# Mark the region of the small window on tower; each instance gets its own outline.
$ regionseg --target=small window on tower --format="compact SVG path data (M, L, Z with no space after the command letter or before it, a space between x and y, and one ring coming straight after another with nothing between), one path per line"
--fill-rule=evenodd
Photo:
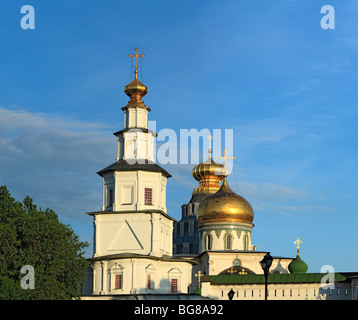
M113 204L113 189L110 189L109 192L109 202L108 206L112 206Z
M145 188L145 193L144 197L145 195L144 204L147 205L152 205L152 188Z
M122 275L120 274L121 275L116 275L115 278L115 289L121 289L122 287Z
M177 284L177 279L171 279L171 293L177 293L178 288L177 286L178 282Z

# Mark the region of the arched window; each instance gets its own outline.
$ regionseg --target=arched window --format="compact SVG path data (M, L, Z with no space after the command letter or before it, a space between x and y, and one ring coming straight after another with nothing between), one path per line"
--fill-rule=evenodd
M172 269L168 271L168 275L169 287L168 289L169 293L181 293L181 277L182 271L177 268L172 268Z
M226 236L225 243L225 249L227 250L231 250L232 248L232 238L231 234L228 233Z
M211 234L207 234L206 237L206 250L212 250L212 243L213 239Z
M145 268L146 274L146 288L149 289L155 289L155 279L156 271L155 267L151 264L150 264Z
M115 277L115 284L114 289L122 289L122 274L116 274Z
M249 250L249 248L247 247L249 247L248 243L249 243L248 237L249 236L245 235L243 240L244 242L244 250Z
M116 290L123 290L123 274L124 268L120 265L116 263L115 262L108 270L109 290L109 291Z

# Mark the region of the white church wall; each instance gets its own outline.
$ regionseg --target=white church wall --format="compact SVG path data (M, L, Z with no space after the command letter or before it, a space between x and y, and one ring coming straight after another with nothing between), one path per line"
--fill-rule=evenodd
M167 179L160 172L138 171L117 171L113 172L110 172L103 175L103 196L102 211L125 211L158 210L166 211L166 187ZM148 205L145 201L145 188L151 189L151 201ZM113 203L110 203L110 192L112 192L112 199Z
M263 271L260 262L263 258L267 252L257 252L253 251L249 252L235 251L227 251L229 252L222 251L220 252L208 251L201 256L201 262L204 266L205 272L208 275L216 275L235 264L249 269L256 274L263 274ZM274 258L272 264L270 271L272 273L288 273L288 264L293 260L290 258Z
M133 107L126 109L124 112L124 126L125 128L132 127L147 128L147 124L148 110L144 108L140 107Z
M155 294L188 293L188 289L191 283L191 275L192 267L189 262L167 261L133 257L112 260L108 261L97 261L92 264L93 270L93 281L92 294L101 295L134 294ZM121 274L120 287L116 287L116 276ZM174 279L177 287L173 287L173 281ZM177 289L173 292L171 291Z
M328 288L322 288L321 283L295 284L297 283L283 284L268 284L268 300L351 300L353 291L349 283L340 283L335 285L335 288L330 289ZM228 300L228 293L232 288L235 293L233 300L265 300L265 290L264 285L260 285L256 284L252 285L211 285L210 282L203 282L202 287L202 296L217 300Z
M154 143L155 133L150 131L144 132L135 128L132 128L127 131L121 133L117 135L117 160L147 159L154 162Z
M201 252L208 250L208 236L210 236L212 240L211 241L211 250L247 250L251 251L254 250L254 247L251 243L251 232L246 232L238 233L234 230L223 230L217 231L211 230L207 230L202 233L200 240L200 248ZM227 238L229 235L231 238L231 244L230 248L227 248Z
M156 212L144 212L140 213L118 213L94 214L95 231L95 244L96 242L94 257L130 252L139 254L159 256L172 254L172 237L173 221L161 214Z
M199 223L199 251L203 252L207 250L240 250L255 251L257 246L253 246L251 242L251 235L252 225L250 224L235 222L218 222L214 223L210 222ZM211 239L211 247L209 244L209 235Z

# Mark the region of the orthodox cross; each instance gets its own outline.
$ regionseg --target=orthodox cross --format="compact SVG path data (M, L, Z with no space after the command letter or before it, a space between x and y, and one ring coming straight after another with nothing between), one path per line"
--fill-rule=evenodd
M130 54L129 55L128 54L129 58L134 58L135 62L134 69L135 67L135 75L137 76L138 71L137 68L138 68L137 61L138 58L143 58L144 56L144 54L138 54L138 50L139 50L137 47L134 49L135 53L134 55Z
M228 274L229 273L232 275L237 272L235 271L233 266L228 270Z
M198 278L198 288L202 287L201 286L201 278L203 275L200 270L199 270L196 275L194 276Z
M216 159L223 159L224 161L224 168L227 169L226 165L226 161L229 159L235 159L235 157L228 157L227 154L227 148L224 148L223 157L216 157Z
M297 245L297 249L299 253L300 244L303 242L299 240L301 239L298 237L297 236L297 240L293 243Z

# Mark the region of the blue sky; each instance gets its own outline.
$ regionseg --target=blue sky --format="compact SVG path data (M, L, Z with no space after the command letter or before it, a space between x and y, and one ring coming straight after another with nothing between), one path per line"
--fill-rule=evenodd
M0 14L0 185L6 185L18 201L29 195L43 208L51 208L85 240L92 242L92 220L85 212L100 210L102 193L101 178L95 173L115 161L117 144L112 133L123 128L123 107L128 99L123 90L131 75L129 55L136 46L146 55L142 62L143 69L140 78L150 88L144 102L152 109L148 119L156 121L157 130L170 128L179 134L180 129L234 129L234 169L229 178L230 186L250 202L255 211L253 243L261 251L269 251L276 256L296 256L294 241L298 235L302 241L301 257L309 264L309 272L319 272L323 265L332 265L336 271L358 271L357 216L357 183L358 95L357 91L358 23L358 1L296 0L250 0L200 0L64 1L31 0L27 2L2 0ZM167 213L180 220L181 205L188 202L197 183L191 176L192 165L169 165L164 167L174 176L167 182ZM22 30L20 9L27 3L35 8L35 30ZM328 4L335 8L335 30L321 29L321 7ZM223 150L213 150L218 155Z

